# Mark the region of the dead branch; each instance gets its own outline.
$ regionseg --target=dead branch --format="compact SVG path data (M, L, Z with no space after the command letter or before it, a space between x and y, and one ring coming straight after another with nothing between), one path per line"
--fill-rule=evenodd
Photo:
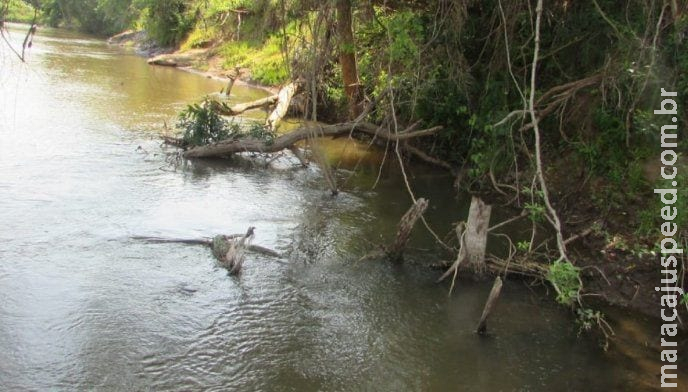
M541 151L541 145L539 125L539 119L536 113L535 106L536 78L536 74L540 42L540 29L543 6L543 0L538 0L536 10L535 45L531 72L530 93L528 105L535 138L535 155L536 173L545 206L552 224L556 232L557 245L560 255L560 260L568 260L566 249L562 233L562 227L557 213L550 201L548 189L544 178Z
M492 226L488 229L488 232L495 230L500 227L507 225L524 217L528 216L528 212L527 210L523 210L520 215L516 216L505 221L499 223Z
M457 170L453 167L447 162L437 158L431 156L427 154L421 150L407 143L403 147L404 150L419 159L427 163L446 169L452 173L456 176Z

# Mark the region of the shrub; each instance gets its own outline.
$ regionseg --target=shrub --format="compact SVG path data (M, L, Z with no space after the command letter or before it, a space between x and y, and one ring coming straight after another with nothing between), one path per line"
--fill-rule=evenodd
M177 126L184 131L183 138L184 142L189 145L199 146L217 142L227 138L233 133L237 132L238 125L234 123L230 124L213 110L211 101L206 99L202 103L189 105L185 110L180 113Z
M579 292L581 288L580 269L574 266L569 262L557 261L551 265L546 278L554 287L557 293L557 301L564 305L572 305L575 301L579 299Z

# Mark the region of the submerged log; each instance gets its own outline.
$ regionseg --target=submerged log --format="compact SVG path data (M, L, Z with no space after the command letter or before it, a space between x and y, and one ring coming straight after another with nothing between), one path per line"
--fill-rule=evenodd
M501 292L501 289L503 284L501 279L498 275L495 280L483 310L477 329L477 333L482 335L486 334L487 330L487 320L494 307L495 304Z
M424 213L428 206L428 201L423 198L419 198L414 204L404 215L399 222L395 241L390 247L386 248L385 253L389 259L395 262L399 262L403 260L403 254L406 248L412 231L417 221Z

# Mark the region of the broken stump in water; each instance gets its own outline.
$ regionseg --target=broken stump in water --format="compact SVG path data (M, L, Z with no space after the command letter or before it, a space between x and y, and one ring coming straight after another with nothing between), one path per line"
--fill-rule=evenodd
M412 231L417 221L424 213L428 206L428 201L423 198L419 198L414 204L405 214L401 219L399 223L395 241L391 246L385 249L385 253L389 259L395 262L401 262L403 259L403 254L406 248Z
M486 270L485 257L489 224L491 216L491 206L487 204L481 199L476 196L472 197L466 228L465 239L466 253L468 264L477 276L481 276Z
M473 273L475 277L482 277L486 269L485 258L488 231L491 214L491 206L486 204L483 200L477 197L473 197L470 205L467 223L461 223L457 226L456 230L459 241L459 249L456 260L448 270L436 282L440 282L453 274L455 280L459 268L463 269L468 268Z
M483 310L477 329L477 333L481 335L485 335L487 331L487 319L492 311L497 300L501 292L501 289L503 284L501 279L498 275L495 280Z

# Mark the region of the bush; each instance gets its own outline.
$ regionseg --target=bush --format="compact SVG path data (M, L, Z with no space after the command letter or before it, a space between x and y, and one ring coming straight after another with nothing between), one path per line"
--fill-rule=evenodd
M579 292L581 288L580 269L574 266L569 262L557 261L550 266L547 276L547 280L551 283L557 292L557 301L564 305L573 305L573 303L579 299Z
M180 113L177 126L184 130L183 139L186 144L196 146L205 145L217 142L227 138L232 134L238 132L238 125L233 123L231 124L224 119L212 109L212 102L206 99L202 103L189 105L185 110Z

